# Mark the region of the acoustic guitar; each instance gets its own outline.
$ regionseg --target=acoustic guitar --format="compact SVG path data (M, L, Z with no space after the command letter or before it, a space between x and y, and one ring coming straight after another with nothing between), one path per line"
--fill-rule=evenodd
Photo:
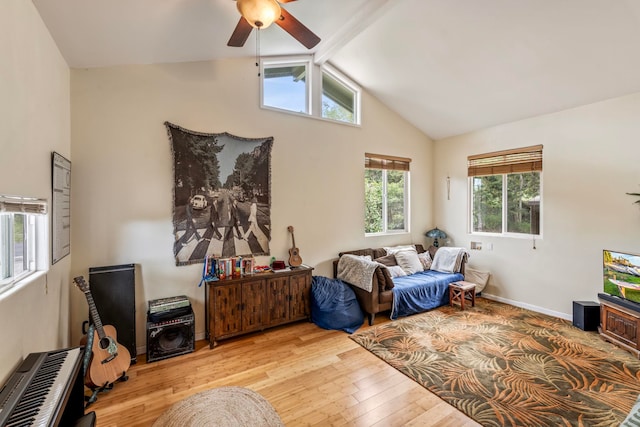
M91 348L92 353L91 360L85 376L85 385L93 389L107 386L122 378L126 380L126 372L130 366L131 360L130 353L127 348L118 343L116 329L110 325L103 326L88 285L82 275L73 279L77 287L85 294L89 307L91 318L93 322L95 331Z
M295 267L299 266L302 264L302 260L299 254L299 249L296 247L294 234L294 230L292 226L288 226L288 231L291 233L293 246L292 247L289 251L290 256L289 259L289 265Z

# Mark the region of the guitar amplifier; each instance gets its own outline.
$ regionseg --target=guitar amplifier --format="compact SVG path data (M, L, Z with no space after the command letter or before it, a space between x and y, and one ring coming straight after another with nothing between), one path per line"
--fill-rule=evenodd
M195 321L193 312L190 308L188 315L179 315L173 318L167 319L157 322L147 321L147 362L152 362L192 352L195 350ZM183 310L175 310L181 314Z

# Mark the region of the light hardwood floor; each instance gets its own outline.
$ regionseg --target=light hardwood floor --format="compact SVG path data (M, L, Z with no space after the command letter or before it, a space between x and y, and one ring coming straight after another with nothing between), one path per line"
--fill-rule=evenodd
M222 342L214 349L210 349L206 341L197 342L195 352L147 364L144 355L138 355L138 362L128 370L129 381L117 383L111 391L99 394L98 400L87 409L96 411L98 427L119 426L150 426L159 415L174 403L192 394L222 386L241 386L259 392L274 406L286 426L448 426L455 427L480 425L352 341L345 332L324 330L309 322L301 322ZM388 321L382 313L376 320L376 326Z

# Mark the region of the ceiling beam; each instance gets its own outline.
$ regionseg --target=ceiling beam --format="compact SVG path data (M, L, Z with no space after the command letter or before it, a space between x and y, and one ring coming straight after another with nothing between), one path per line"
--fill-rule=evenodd
M361 8L355 13L350 18L341 29L334 33L333 35L322 42L314 54L313 60L316 65L321 65L330 60L333 55L344 46L372 24L388 10L399 2L398 0L367 0Z

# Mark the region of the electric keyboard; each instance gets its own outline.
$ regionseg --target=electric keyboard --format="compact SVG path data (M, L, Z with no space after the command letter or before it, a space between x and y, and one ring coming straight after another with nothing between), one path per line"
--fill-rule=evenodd
M31 353L13 373L0 391L0 426L4 427L41 426L71 426L84 415L84 388L83 379L81 374L84 351L82 347L39 353Z

